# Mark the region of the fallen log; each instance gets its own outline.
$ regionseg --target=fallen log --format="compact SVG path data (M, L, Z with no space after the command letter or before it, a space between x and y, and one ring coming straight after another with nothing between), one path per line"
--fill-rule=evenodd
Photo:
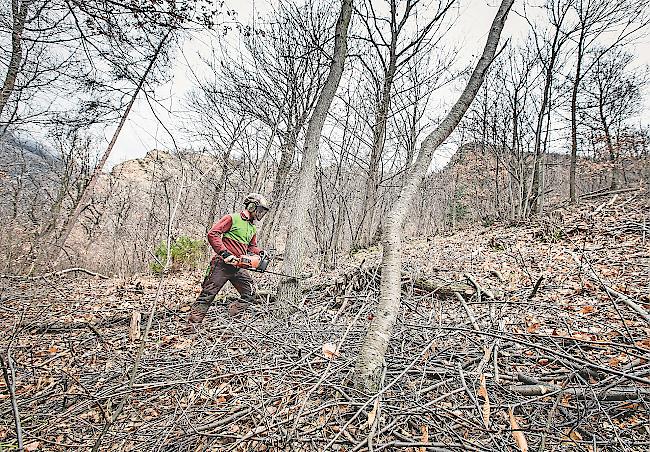
M464 281L449 281L438 277L425 275L421 276L415 276L408 272L402 271L401 277L403 290L407 291L412 288L420 292L430 293L445 298L453 298L455 293L459 293L466 298L473 296L477 293L476 289L474 285ZM355 267L342 273L327 281L319 281L310 285L306 282L303 292L313 292L322 291L332 287L337 288L342 288L346 287L356 279L363 280L373 280L377 282L381 281L381 270L379 266L362 266ZM484 289L484 291L488 297L493 298L492 292Z
M476 290L472 285L459 281L447 281L443 279L434 277L423 277L412 280L412 284L415 289L429 293L438 295L442 297L455 297L456 293L463 295L465 297L469 297L475 294Z

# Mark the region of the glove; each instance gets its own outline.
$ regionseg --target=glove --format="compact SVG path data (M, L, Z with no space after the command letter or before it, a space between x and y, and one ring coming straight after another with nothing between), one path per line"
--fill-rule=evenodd
M226 250L225 250L220 253L220 255L225 263L230 265L234 265L238 262L238 258L233 255L233 254Z

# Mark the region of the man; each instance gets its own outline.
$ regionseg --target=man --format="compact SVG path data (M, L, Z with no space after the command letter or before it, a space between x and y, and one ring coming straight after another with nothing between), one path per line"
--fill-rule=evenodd
M241 256L248 253L259 254L265 253L257 246L256 228L253 221L262 219L269 209L269 202L259 193L249 193L244 200L244 208L241 212L226 215L217 222L208 233L208 241L216 254L213 258L205 278L202 284L202 290L192 307L188 319L188 329L192 330L196 325L201 323L205 317L217 294L228 280L240 294L241 302L235 301L228 306L229 315L236 315L246 308L254 297L254 287L252 278L248 272L235 266Z

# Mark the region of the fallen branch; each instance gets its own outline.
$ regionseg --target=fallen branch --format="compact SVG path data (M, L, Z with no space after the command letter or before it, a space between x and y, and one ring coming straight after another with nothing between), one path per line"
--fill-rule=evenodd
M584 268L586 275L595 282L599 284L606 293L611 297L615 297L616 300L612 299L612 301L621 301L629 307L637 314L650 324L650 314L641 306L625 295L609 287L595 271L591 263L587 260L588 267ZM583 269L585 266L572 251L570 254L580 269Z
M518 394L525 396L539 396L558 393L568 394L582 400L619 401L644 400L650 399L650 388L624 387L614 387L601 392L597 392L588 388L562 388L556 385L544 384L536 385L513 385L508 387L509 390Z
M637 187L627 188L615 190L599 191L594 192L583 195L579 197L581 200L592 199L609 195L616 194L631 192L641 190Z
M457 292L455 294L456 297L463 307L473 327L476 332L481 333L481 331L480 327L479 327L474 314L470 307L467 304L462 296Z
M476 293L476 289L467 283L461 282L450 282L439 278L431 277L425 277L421 278L413 279L413 287L420 290L438 295L442 297L453 297L457 294L461 294L467 297L474 295Z
M641 306L625 295L615 290L601 282L602 285L605 291L611 296L617 297L617 301L621 301L629 307L645 320L646 322L650 324L650 314Z
M540 276L534 286L531 292L528 297L528 300L532 300L535 296L537 293L544 278L544 276Z
M109 277L105 275L80 267L74 267L54 272L47 273L41 275L31 276L0 274L0 278L10 279L17 280L33 280L55 276L61 276L73 272L78 272L85 273L91 276L98 277L101 279L109 279Z

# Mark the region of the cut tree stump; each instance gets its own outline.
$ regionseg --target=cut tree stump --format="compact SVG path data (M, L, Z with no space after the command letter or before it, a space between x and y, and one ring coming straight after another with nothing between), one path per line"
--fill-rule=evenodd
M140 327L141 321L141 314L138 310L134 310L131 317L129 332L129 339L131 342L135 342L140 339L141 335Z

